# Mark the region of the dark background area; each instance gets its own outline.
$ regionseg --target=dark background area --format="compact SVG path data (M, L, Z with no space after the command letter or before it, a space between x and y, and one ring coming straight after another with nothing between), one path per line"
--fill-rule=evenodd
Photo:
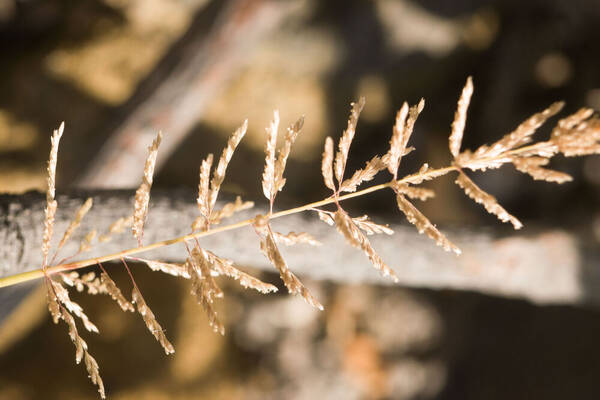
M320 178L320 158L325 135L337 138L345 126L350 102L363 94L367 101L351 152L349 169L361 167L370 157L385 152L397 110L405 100L415 104L423 96L427 101L410 142L418 150L403 160L401 173L411 173L426 162L435 167L450 163L447 140L457 101L467 76L474 76L475 91L469 112L463 147L472 149L501 137L529 116L558 100L566 100L565 115L584 106L600 109L600 7L596 1L385 1L293 1L294 11L250 50L206 107L200 110L198 123L157 174L156 187L196 187L199 162L207 153L220 151L228 135L247 117L250 128L228 171L225 190L259 200L264 128L276 107L281 110L283 127L306 114L306 125L289 162L282 202L299 204L327 196ZM599 398L600 351L594 345L600 329L600 316L595 308L566 306L538 307L522 301L494 298L472 293L316 283L327 311L318 314L286 296L260 297L226 286L229 298L224 308L228 333L224 339L213 334L181 282L143 272L137 279L156 315L176 341L177 355L167 361L138 318L120 313L109 300L80 295L82 305L101 327L102 335L87 340L97 358L111 399L221 398L526 399ZM209 34L221 10L232 2L157 0L148 1L102 0L0 0L0 191L45 190L45 167L51 131L63 120L67 121L59 162L59 190L69 188L118 125L168 77L191 38ZM600 161L597 156L583 159L557 159L551 166L571 174L575 181L559 186L533 180L506 167L472 177L526 224L574 231L584 247L596 248L600 237ZM33 294L26 318L14 323L29 327L16 339L0 346L0 399L46 399L95 398L82 367L73 365L73 350L63 326L55 327L43 312L43 296ZM421 208L439 226L505 228L466 198L449 178L431 183L438 197ZM392 213L389 197L376 196L357 200L352 206L371 213ZM538 138L548 134L551 124L538 132ZM277 282L275 274L262 277Z

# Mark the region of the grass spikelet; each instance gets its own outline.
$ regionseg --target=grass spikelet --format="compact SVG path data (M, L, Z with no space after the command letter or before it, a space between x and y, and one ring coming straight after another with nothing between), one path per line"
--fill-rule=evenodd
M43 261L42 266L44 269L47 265L47 260L50 248L50 243L52 238L53 232L54 223L57 207L57 201L53 199L49 201L48 200L45 210L44 230L42 242L42 249Z
M394 270L389 267L374 250L369 241L352 219L345 211L339 209L334 215L334 220L338 230L352 246L360 249L367 255L373 266L376 269L384 276L389 276L395 283L399 280Z
M335 191L335 186L333 178L333 160L334 156L333 149L334 144L332 138L328 136L325 141L324 150L322 157L321 169L324 180L325 185L332 190Z
M68 327L69 336L76 348L76 363L79 364L83 358L90 380L98 387L98 391L102 399L106 399L104 385L99 372L99 367L96 361L89 353L87 344L79 334L74 319L71 314L64 310L63 310L60 317L64 320Z
M314 246L319 246L322 244L311 235L305 232L296 233L292 231L285 235L281 233L277 232L272 232L276 242L281 243L287 246L290 246L298 244L306 244Z
M209 299L203 292L203 285L202 280L190 272L192 284L191 294L195 297L197 301L203 308L207 316L209 325L212 328L214 332L223 335L225 334L225 329L223 325L218 318L217 314L213 307L212 303Z
M474 153L478 156L495 157L508 150L510 150L528 143L531 142L531 137L540 126L547 120L559 112L564 107L564 102L555 102L543 111L533 115L520 124L516 129L508 134L488 148L487 146L483 146Z
M54 323L57 324L62 317L61 313L61 309L55 294L52 288L50 283L47 283L46 288L46 295L49 312Z
M262 182L263 194L271 203L276 193L275 174L275 154L277 139L277 135L279 124L279 112L275 109L273 119L270 124L266 129L267 137L265 144L265 166L262 178Z
M446 168L442 169L434 169L430 167L427 163L424 163L417 173L407 176L404 180L412 185L416 185L420 184L425 181L433 180L434 179L448 174L451 170ZM397 183L393 183L390 185L397 185Z
M346 129L343 133L338 144L338 150L335 157L335 162L334 166L335 174L338 183L342 182L350 147L354 137L359 116L365 104L365 97L360 97L359 101L351 103L351 112Z
M575 125L571 125L571 128L567 132L566 129L558 136L553 138L552 142L556 144L560 152L567 157L582 156L596 154L600 154L600 119L593 117L589 119L579 122Z
M407 143L411 136L417 119L424 107L425 102L422 98L419 103L409 108L407 103L405 102L397 115L390 144L390 148L384 159L389 171L393 176L395 181L397 178L397 174L401 158L415 149L412 147L407 147Z
M110 225L107 233L103 234L98 237L98 242L102 243L109 242L112 238L112 236L116 234L121 233L127 228L131 226L133 222L133 215L128 217L122 217L117 220Z
M565 133L567 133L580 124L592 116L594 112L594 110L590 108L581 108L577 112L559 120L556 126L552 131L551 137L554 138L558 137Z
M400 193L396 193L396 198L399 209L404 213L408 221L415 226L420 234L425 233L430 238L434 240L438 246L440 246L447 251L452 251L458 255L461 254L461 250L451 242L439 231L435 225L430 222L428 218L424 216L421 212Z
M59 241L58 249L61 249L71 236L80 224L82 220L91 208L93 204L93 198L88 198L84 203L77 211L75 217L71 222L69 226L65 232L60 242Z
M73 272L60 274L62 279L65 284L71 287L75 287L78 292L82 292L83 290L87 288L87 294L94 295L106 292L106 289L100 279L96 277L96 273L92 271L81 276L77 271L71 271Z
M408 113L409 107L407 102L404 102L399 111L397 112L391 140L390 141L390 148L388 152L388 156L387 163L389 171L396 179L401 157L404 155L403 146L405 146L407 141L404 140L404 135L406 120Z
M516 230L520 229L523 225L518 219L507 212L497 201L495 197L487 193L478 187L467 175L460 171L458 177L455 182L458 185L464 190L465 194L476 202L483 205L488 212L495 215L503 222L510 222Z
M98 387L98 391L102 399L106 398L104 385L99 372L99 367L97 362L94 357L92 357L87 350L84 354L84 362L90 378L93 384L94 384Z
M92 231L88 232L80 244L79 250L78 253L82 253L90 250L92 246L92 242L96 236L97 232L94 228Z
M151 270L165 273L173 276L182 277L189 279L190 277L185 266L181 264L168 263L152 260L140 258L131 258L137 261L142 262L148 265Z
M555 102L541 112L534 114L523 122L512 132L504 136L497 144L499 146L511 149L531 142L531 135L543 124L550 118L560 112L564 106L564 102Z
M542 166L546 165L550 162L547 158L539 157L529 157L525 158L516 158L513 160L513 164L518 171L528 174L535 180L541 180L549 182L562 183L572 181L572 177L565 173L558 171L542 168Z
M202 162L200 167L199 180L197 203L201 216L192 224L192 230L199 230L203 231L208 229L210 215L211 213L211 207L210 198L211 194L209 186L210 182L210 176L213 160L213 155L209 154Z
M46 278L47 288L47 297L49 310L55 325L61 318L67 324L69 336L76 348L76 363L79 364L83 358L89 376L92 381L97 387L101 398L105 399L105 391L103 382L99 373L99 368L95 359L89 354L87 344L79 334L73 316L68 312L71 311L81 319L87 329L91 331L98 332L97 328L91 323L78 304L70 300L66 289L59 283L48 277Z
M378 224L374 222L369 219L368 215L362 215L364 216L352 218L352 220L359 228L367 233L367 235L380 234L384 234L391 235L395 232L387 225Z
M136 285L134 285L132 292L132 303L135 303L138 311L142 317L148 329L163 348L167 355L171 354L175 352L173 345L170 343L152 311L147 305Z
M114 281L110 277L106 272L102 272L100 279L105 288L106 292L110 295L113 300L116 301L123 311L135 312L133 304L126 299Z
M61 317L65 322L68 326L69 336L76 348L76 352L75 356L77 365L79 364L83 358L84 352L87 348L86 342L79 336L75 321L71 314L65 311L62 312Z
M371 181L378 173L386 168L386 164L384 162L379 156L374 156L371 160L367 162L365 168L355 171L351 178L349 178L343 181L340 186L340 192L355 192L360 184L367 181Z
M290 294L300 294L308 304L320 310L324 310L322 305L290 270L279 250L268 222L265 223L262 219L257 217L254 226L259 234L260 240L260 248L264 255L279 272L280 276Z
M302 117L293 124L287 128L283 147L279 151L275 166L275 191L277 192L282 190L285 184L286 180L283 175L292 146L296 140L304 124L304 117Z
M195 297L197 301L204 309L207 315L209 323L214 332L224 335L225 329L219 320L216 312L213 307L214 297L222 297L222 293L212 278L209 267L207 257L196 248L194 248L186 264L187 271L191 278L192 287L191 294Z
M137 190L135 195L135 199L132 230L134 236L137 240L140 247L141 247L143 238L143 229L147 214L151 188L153 181L153 177L159 145L160 145L162 138L162 132L158 132L157 136L148 149L149 152L145 163L144 174L141 185Z
M68 293L67 289L63 285L58 282L49 279L48 282L51 282L52 289L59 303L76 316L80 318L86 329L91 332L99 333L99 331L95 324L92 323L87 316L83 311L82 307L77 303L71 300Z
M234 215L235 213L255 207L254 206L254 202L250 201L242 201L241 196L236 196L236 200L233 202L226 203L221 210L215 211L212 214L210 218L210 224L219 224L223 219L228 218Z
M51 147L47 169L48 175L47 201L49 202L55 199L55 181L57 161L58 152L60 140L63 134L64 130L64 122L62 122L57 130L54 130L53 134L51 138Z
M64 131L64 122L62 122L57 130L54 130L53 134L51 137L51 146L47 170L48 174L46 200L47 204L45 210L44 232L42 242L42 253L43 257L42 268L46 267L48 255L50 247L50 242L52 238L53 232L54 221L57 208L57 203L55 199L55 181L57 161L58 152L60 140Z
M435 197L435 192L432 190L424 188L412 186L408 184L403 183L399 183L396 181L394 181L393 186L394 190L404 195L405 195L411 199L418 199L422 201L425 201L431 198Z
M234 267L232 261L217 256L213 253L206 251L211 260L211 269L213 273L226 276L238 281L241 287L253 289L264 294L277 291L278 290L276 286L264 282Z
M318 215L320 220L331 226L335 226L335 222L332 216L333 213L332 213L317 209Z
M210 258L205 250L198 247L195 247L192 252L192 263L198 276L204 281L204 291L209 298L211 303L213 302L213 298L222 298L224 294L214 279L211 269L212 267L213 259Z
M223 151L213 175L211 182L210 201L210 209L212 210L216 202L221 185L223 183L225 176L227 167L232 157L235 150L247 131L248 122L246 119L243 124L232 134L228 141L227 145ZM210 217L210 214L206 215Z
M466 122L467 112L473 92L473 85L472 78L469 76L460 96L452 125L452 130L449 139L449 148L453 157L456 158L460 152L464 130Z

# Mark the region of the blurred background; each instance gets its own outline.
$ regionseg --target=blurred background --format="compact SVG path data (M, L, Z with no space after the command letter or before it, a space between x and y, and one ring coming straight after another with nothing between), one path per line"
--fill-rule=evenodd
M463 146L472 149L496 139L554 101L565 100L567 113L586 105L600 110L600 8L596 1L404 0L130 0L0 0L0 192L44 191L50 134L63 119L67 123L59 160L58 187L136 187L147 144L160 128L167 134L154 187L165 188L196 187L199 162L208 152L219 153L230 133L248 117L250 128L228 171L225 191L260 200L264 128L279 108L283 127L305 114L306 122L288 165L286 190L279 195L284 203L302 203L327 196L319 172L324 136L339 137L346 124L350 102L364 95L367 101L351 153L349 170L386 151L396 111L405 100L415 104L423 96L427 101L410 142L418 150L402 161L406 174L424 163L441 167L451 160L446 146L457 99L468 75L475 84ZM213 334L184 282L142 271L135 278L178 351L167 359L137 317L120 313L108 298L73 295L102 329L102 336L86 338L99 363L110 398L115 399L526 399L598 398L600 313L592 306L546 306L466 292L310 282L326 309L321 313L286 295L257 296L226 284L222 311L228 332L224 338ZM97 397L82 368L73 363L73 349L63 326L53 326L44 307L44 294L35 291L0 328L0 399L92 399ZM555 160L552 166L574 175L574 182L560 186L533 181L507 167L473 177L528 226L568 229L587 247L597 247L600 236L600 157ZM422 211L440 226L481 227L502 233L506 228L467 199L449 178L431 183L438 197L422 206ZM390 201L374 196L351 203L356 210L391 216ZM263 274L262 279L279 284L276 274Z

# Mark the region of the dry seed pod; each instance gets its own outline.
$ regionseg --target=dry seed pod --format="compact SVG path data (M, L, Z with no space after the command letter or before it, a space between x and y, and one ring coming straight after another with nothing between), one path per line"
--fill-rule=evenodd
M192 288L191 292L198 302L203 308L207 315L209 323L214 332L224 335L225 329L219 320L216 312L213 307L214 297L222 297L223 294L214 281L210 272L209 260L204 252L196 247L193 250L185 265L191 278Z
M367 161L365 168L356 171L351 178L344 180L340 186L340 192L355 192L360 184L367 181L371 181L377 174L379 172L385 169L386 165L383 161L379 156L376 156L368 162Z
M336 178L339 184L342 182L350 147L354 137L359 116L365 104L365 98L361 96L357 103L351 103L351 112L346 130L343 133L338 144L338 150L335 157L334 169Z
M246 133L248 124L248 120L245 120L243 124L231 135L226 146L223 151L213 175L211 182L211 186L209 206L211 212L216 202L220 188L225 177L226 170L235 150ZM209 216L210 212L206 215Z
M454 251L457 255L461 254L461 250L451 242L438 230L436 226L429 221L420 211L401 194L397 193L396 198L399 209L404 213L408 221L415 226L420 234L424 233L429 237L435 241L437 245L442 247L447 251Z
M335 185L333 179L333 157L334 159L333 147L334 143L331 137L327 137L325 142L324 151L322 156L322 160L321 169L324 180L326 186L335 192Z
M298 244L306 244L314 246L319 246L322 244L311 235L305 232L296 233L292 231L285 235L281 233L277 232L273 232L273 235L276 241L277 242L282 243L287 246L290 246Z
M147 305L137 287L134 285L132 292L132 303L135 303L138 311L142 317L148 329L160 344L167 355L174 353L174 347L168 340L162 328L156 319L156 317Z
M547 165L549 161L547 158L537 157L529 157L527 158L516 158L513 160L513 164L518 171L528 174L535 180L541 180L549 182L562 183L572 181L572 177L565 173L540 167L543 165Z
M82 253L90 250L92 246L92 242L96 236L97 232L95 229L87 233L80 245L78 253Z
M270 124L266 129L267 135L267 139L265 143L265 166L262 178L262 183L263 193L266 198L271 201L273 200L276 193L275 174L275 154L277 139L277 135L279 124L279 112L275 109L273 119Z
M264 282L234 267L232 261L217 256L213 253L206 251L211 259L211 271L219 275L224 275L237 280L242 287L256 290L264 294L277 291L278 289L273 285Z
M210 220L211 224L219 224L222 219L228 218L234 215L235 213L255 207L254 206L254 202L250 201L242 201L241 196L236 196L236 201L225 204L221 210L215 211L211 214Z
M200 230L205 230L207 225L207 221L210 216L211 211L210 202L210 174L213 161L213 155L209 154L206 159L203 160L200 167L197 203L201 216L199 218L203 220L205 228ZM194 226L192 229L197 230ZM194 225L196 225L195 221Z
M344 211L340 209L334 215L334 220L338 230L347 240L352 246L361 249L368 257L374 267L384 276L388 276L395 282L399 281L395 273L381 258L375 251L366 237L360 230L351 217Z
M155 271L159 271L174 276L179 276L189 280L190 277L185 266L181 264L167 263L158 261L139 258L135 258L135 260L146 263L151 270Z
M386 225L381 225L374 222L369 219L368 215L362 215L364 216L352 218L352 220L359 228L367 233L367 235L380 234L385 233L383 234L392 235L394 231Z
M282 177L286 166L287 160L291 151L291 148L304 124L304 117L302 117L288 128L284 140L284 145L279 151L275 166L275 191L280 191L283 189L286 180Z
M103 272L100 279L106 289L106 292L110 295L112 299L116 301L123 311L127 311L134 312L135 310L133 306L124 296L121 291L116 284L110 277L106 272Z
M91 332L99 333L97 326L91 322L87 316L83 311L82 307L77 303L71 300L68 293L67 289L60 283L50 279L46 281L51 283L53 291L59 303L76 316L81 319L86 329Z
M162 138L162 132L158 132L157 136L148 149L149 153L146 160L144 170L144 174L141 185L136 191L134 209L132 231L140 246L142 245L143 233L143 228L146 218L148 210L148 205L150 196L150 192L153 181L153 177L159 145L160 145Z
M424 188L412 186L404 183L399 183L395 180L392 185L392 188L396 191L412 199L418 199L422 201L426 201L427 199L435 197L435 192L432 190Z
M487 193L478 187L467 175L462 172L460 172L455 182L458 185L464 190L465 194L476 202L483 205L488 212L495 215L503 222L509 222L513 225L515 229L520 229L523 225L518 219L507 212L497 201L495 197Z
M473 92L473 85L472 78L468 77L467 81L463 89L460 97L452 126L452 131L449 140L449 145L450 151L453 157L456 158L460 152L464 130L466 122L467 112Z
M84 203L77 211L75 217L71 222L69 226L65 232L60 242L59 241L58 249L62 248L68 240L79 225L87 213L91 208L93 204L92 198L88 198Z
M108 232L98 237L98 242L103 243L107 242L111 240L114 234L122 233L126 227L130 227L133 223L133 215L128 217L122 217L117 220L109 226Z
M407 102L404 102L401 108L397 113L395 123L388 153L387 163L389 172L396 177L399 166L400 159L403 155L403 146L405 146L408 140L404 138L404 133L409 107Z
M335 222L332 216L330 215L334 213L325 212L321 210L317 210L318 214L320 220L326 223L331 226L335 226Z
M257 216L254 226L259 234L260 240L260 248L265 256L279 272L281 278L288 290L292 294L300 294L308 304L323 311L323 306L318 301L291 271L281 254L277 246L268 222L264 223L264 218L258 218L263 216Z

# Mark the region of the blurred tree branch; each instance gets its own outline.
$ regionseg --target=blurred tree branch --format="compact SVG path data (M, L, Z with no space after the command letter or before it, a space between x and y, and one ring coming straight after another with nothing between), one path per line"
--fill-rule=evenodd
M596 302L600 299L594 287L600 285L600 276L593 272L598 253L586 253L581 250L574 234L556 230L537 230L537 234L515 235L505 238L496 238L488 233L462 230L448 234L464 253L458 257L442 251L424 236L416 235L411 227L396 224L391 226L396 232L393 236L379 235L371 237L373 245L387 262L397 270L401 285L439 289L473 290L493 295L522 298L541 304ZM388 280L381 278L359 251L345 245L341 236L333 229L308 213L283 218L273 223L279 231L307 231L323 242L322 246L310 249L302 245L285 248L285 256L294 272L313 279L349 283L365 283L390 284ZM34 192L21 196L0 196L0 204L2 208L0 234L3 244L0 250L0 277L38 268L44 212L44 196ZM94 198L95 205L86 217L86 221L69 245L65 246L65 255L76 252L79 240L92 228L102 234L115 219L131 214L132 195L130 191L73 192L58 198L60 206L55 230L60 233L67 225L77 207L90 195ZM144 237L146 243L190 233L190 223L198 214L192 191L157 191L152 196L152 205ZM250 229L241 229L203 238L202 245L224 257L230 258L240 265L275 272L267 260L260 254L254 232ZM111 242L98 245L92 253L82 256L88 258L137 246L128 231ZM184 247L176 245L157 250L147 257L173 261L184 261L186 254ZM240 219L250 218L264 209L253 209L239 214Z

